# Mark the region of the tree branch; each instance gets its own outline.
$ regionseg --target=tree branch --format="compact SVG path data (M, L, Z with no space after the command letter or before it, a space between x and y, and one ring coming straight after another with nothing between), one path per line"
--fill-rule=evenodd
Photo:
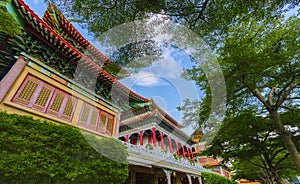
M273 104L272 99L274 95L275 90L277 89L278 85L274 86L276 87L272 87L270 93L269 93L267 102L271 107Z
M107 6L102 5L104 4L100 5L107 9L110 10L115 8L117 4L118 0L114 0L113 5L109 7ZM125 1L125 3L126 3L126 2Z
M281 105L281 106L278 107L285 109L296 112L300 112L300 109L293 109L289 107Z
M235 90L234 93L236 93L243 90L244 89L248 87L245 86L241 86L241 87Z
M262 159L260 160L263 165L264 165L264 169L265 169L268 174L269 171L269 169L268 164L264 157L263 158L262 154L259 154L259 157ZM267 177L269 177L269 173L268 175L267 173Z
M180 17L184 18L187 22L189 22L190 26L193 27L199 19L204 21L204 22L208 23L209 22L205 19L204 12L207 8L207 6L210 0L206 0L201 4L203 5L199 5L189 6L190 5L184 6L185 5L178 7L180 6L166 7L167 6L162 7L162 10L166 11L165 12L164 14L169 16ZM193 19L189 21L189 17L191 18L191 14L197 16ZM192 11L185 12L187 11L187 9ZM177 9L177 11L175 12L173 11Z
M196 18L192 21L194 22L193 25L194 27L195 25L198 19L199 20L200 19L206 22L207 24L208 22L205 18L203 14L208 4L209 0L205 0L202 6L201 5L201 10L200 10L198 15L197 18Z
M295 100L300 99L300 97L291 97L287 98L287 100Z
M276 151L275 151L271 158L272 161L281 151L283 151L287 149L284 147L280 149Z
M251 91L253 95L259 99L259 101L261 101L269 111L271 108L271 106L266 102L264 98L261 94L259 90L256 88L257 89L252 89L245 81L243 76L243 81L242 79L243 84L247 87L247 89Z
M277 107L278 107L285 101L287 97L293 89L297 87L300 83L300 81L296 83L293 86L292 84L299 75L300 77L300 74L299 74L295 76L291 79L291 81L286 84L280 92L279 92L277 101L275 105ZM280 97L283 93L283 95L280 99ZM286 90L288 91L285 91Z
M286 159L289 155L289 153L287 153L280 159L279 159L275 166L275 168L278 168L279 164Z
M269 130L268 132L267 130L267 133L264 138L263 140L264 144L268 139L271 132L273 132L273 130Z
M269 109L270 108L270 104L269 106L268 104L265 100L263 96L262 96L260 91L256 88L256 89L253 90L254 95Z
M252 161L248 159L243 159L254 165L258 167L263 169L267 169L265 164L263 163L264 166L259 165L261 164L257 164L257 163Z

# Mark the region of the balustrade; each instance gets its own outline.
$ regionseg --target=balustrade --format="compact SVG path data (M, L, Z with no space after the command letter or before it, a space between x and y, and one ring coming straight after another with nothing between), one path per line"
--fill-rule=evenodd
M150 158L162 160L166 162L180 166L186 167L191 169L204 171L211 172L210 170L203 168L202 164L191 162L188 160L181 157L174 156L174 155L157 147L152 146L149 146L149 144L141 146L130 144L131 143L122 142L127 148L128 152L134 154Z

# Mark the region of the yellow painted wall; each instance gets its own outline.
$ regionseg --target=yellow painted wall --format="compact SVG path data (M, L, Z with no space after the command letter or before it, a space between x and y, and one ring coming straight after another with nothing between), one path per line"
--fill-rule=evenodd
M14 113L22 115L27 115L35 117L33 118L44 119L49 120L56 123L61 123L70 125L78 128L78 121L83 103L86 102L104 111L105 111L114 116L113 138L115 136L117 128L117 112L107 107L109 106L103 102L100 104L74 91L68 87L37 71L27 66L26 65L24 69L18 78L5 96L3 100L0 104L0 109L9 113ZM78 99L75 109L73 117L71 123L63 120L32 109L23 106L15 103L11 101L21 85L24 80L28 74L30 74L54 86L59 89L71 94ZM107 136L109 135L99 133L95 131L86 128L80 127L82 129L96 134L102 136Z

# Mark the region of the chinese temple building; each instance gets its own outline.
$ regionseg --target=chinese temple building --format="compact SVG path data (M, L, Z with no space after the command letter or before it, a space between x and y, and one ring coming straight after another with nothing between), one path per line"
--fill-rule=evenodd
M165 183L164 181L169 181L169 183L201 183L199 171L202 172L211 172L203 168L201 164L194 162L194 156L192 153L192 145L188 144L190 138L181 130L184 126L175 121L175 120L158 106L157 106L153 100L150 100L150 104L143 107L134 109L130 111L122 112L119 130L119 139L123 141L128 147L129 155L129 160L135 167L130 167L131 173L128 183L133 183L131 177L136 178L137 182L135 183L146 183L142 178L155 183L154 181L162 181L161 183Z
M204 156L202 153L206 148L205 142L200 142L203 134L202 133L200 130L195 132L193 137L192 140L198 143L193 145L194 151L193 149L194 158L195 156L195 161L217 173L226 178L231 178L231 174L228 170L228 166L221 161L223 161L222 158L218 158L220 157L215 158L211 156Z
M212 172L194 161L194 149L188 136L180 129L184 127L158 106L154 101L140 96L117 81L131 74L105 56L81 35L77 30L54 5L50 3L42 19L21 0L13 0L8 8L15 18L23 27L22 35L12 37L0 32L0 109L9 113L17 113L23 115L27 115L80 128L85 131L101 137L113 137L120 140L128 147L130 176L127 181L128 184L153 184L172 183L202 184L201 177L201 172Z

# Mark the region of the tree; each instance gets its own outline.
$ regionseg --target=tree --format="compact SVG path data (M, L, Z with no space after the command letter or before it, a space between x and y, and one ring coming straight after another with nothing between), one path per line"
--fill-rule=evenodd
M254 113L250 111L239 112L239 115L232 117L226 119L220 129L218 136L214 138L209 148L204 152L209 155L220 156L226 161L235 160L235 168L238 172L238 176L252 180L257 179L269 181L265 183L273 183L275 180L278 184L282 183L281 178L285 177L287 178L292 177L297 175L296 168L291 164L292 162L290 155L286 148L284 147L283 142L278 133L273 130L273 123L269 118L258 116ZM294 127L297 123L292 121L300 117L298 113L289 112L282 114L285 120L284 122L289 124ZM294 131L293 136L294 141L300 146L299 141L300 139Z
M246 179L250 180L251 181L260 181L261 183L268 184L272 184L274 183L273 178L270 173L260 167L258 167L250 163L261 163L261 158L257 157L253 157L255 158L250 159L251 162L239 158L234 160L233 165L233 169L235 170L235 174L232 178L233 180ZM291 163L292 165L292 161L290 158L286 163L285 161L286 166L288 166L280 176L282 178L292 178L297 175L295 169L291 170L289 170Z
M252 18L231 28L228 35L223 44L218 51L220 64L226 81L227 99L227 116L241 112L246 109L254 109L257 115L264 115L269 117L273 123L273 128L281 137L285 146L288 150L299 173L300 173L300 160L298 151L292 139L292 134L284 125L280 116L280 112L291 111L295 111L299 112L300 86L300 65L299 58L300 48L299 33L300 18L294 17L284 20L280 17L276 19L258 20ZM209 84L200 68L194 67L189 73L207 93L201 105L200 116L201 122L205 123L205 119L208 117L210 105L211 97L209 93ZM189 116L189 109L182 108L186 111L186 116Z
M251 163L253 162L255 163L259 163L260 161L260 159L253 158L252 160L251 158L251 162L246 161L248 160L239 159L235 159L233 163L232 162L233 166L232 167L235 173L232 178L234 180L246 179L250 181L260 181L265 184L269 184L271 181L264 171Z
M289 8L293 8L300 3L298 0L293 0L285 1L281 0L271 1L266 0L258 1L237 1L233 3L229 0L200 0L196 1L184 0L177 1L173 0L169 1L163 0L142 0L138 1L126 0L122 1L118 0L101 0L103 1L88 0L84 1L80 0L46 0L47 2L51 2L58 6L59 9L72 20L80 23L87 28L90 32L95 34L95 37L104 32L112 28L121 24L145 17L150 13L157 13L169 16L173 21L181 23L192 29L201 36L208 36L218 32L218 36L227 30L229 25L247 17L249 12L251 13L252 17L260 17L260 18L280 15L283 11L282 6L289 4Z
M225 178L222 176L216 174L210 173L202 173L202 177L205 184L217 184L215 183L222 184L237 184L237 183L232 181L229 179Z
M14 36L20 34L22 29L21 27L16 21L13 17L7 10L6 5L11 1L9 0L5 0L0 2L0 17L1 15L0 24L0 32L3 32L12 36Z
M100 183L124 183L128 176L128 164L126 163L128 154L126 148L119 141L112 138L106 138L100 139L90 134L83 137L82 133L76 128L66 125L59 125L49 122L39 120L35 120L31 117L12 114L8 114L4 112L0 112L0 152L1 156L0 163L0 183ZM90 143L92 140L97 149L105 148L110 157L108 158L91 147ZM112 157L122 161L122 163L110 160ZM85 140L88 139L89 143Z
M281 0L271 1L267 0L257 1L237 1L233 3L229 0L197 0L199 1L183 0L179 1L175 0L168 1L162 0L141 0L137 1L131 0L103 0L99 1L93 0L46 0L44 1L54 3L71 21L76 22L88 30L90 34L97 38L106 31L122 24L145 18L155 14L159 14L167 17L171 20L186 26L203 38L210 46L214 48L219 46L222 39L228 35L229 28L235 24L249 18L249 13L252 17L256 17L261 19L279 16L284 11L282 7L289 4L288 9L292 8L299 4L300 0L291 0L285 1ZM152 42L148 40L143 42L137 41L136 46L134 43L135 38L133 36L131 45L120 47L117 52L112 54L112 59L122 66L132 67L141 66L147 66L156 60L160 56L162 47L157 43ZM134 59L142 55L140 54L154 57L146 60L142 60L140 64L136 63L132 66L125 65ZM109 42L110 38L106 38L106 41L114 47L114 42ZM123 35L127 34L126 30Z

